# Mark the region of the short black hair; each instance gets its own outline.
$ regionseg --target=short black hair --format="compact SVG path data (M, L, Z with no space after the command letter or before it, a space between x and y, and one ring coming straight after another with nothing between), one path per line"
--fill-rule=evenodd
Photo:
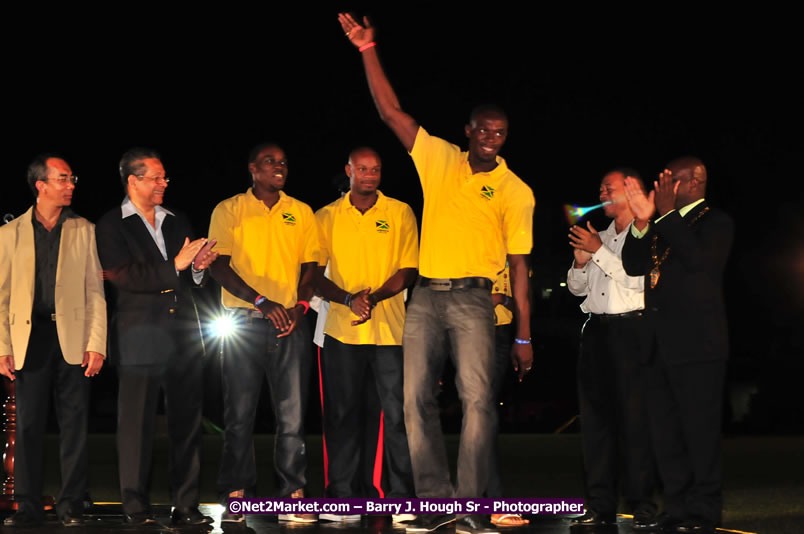
M35 185L37 181L47 181L47 160L53 158L64 159L63 157L55 153L39 153L30 163L27 170L27 182L35 198L39 195Z
M119 171L122 185L125 191L128 181L128 175L140 176L144 171L144 165L143 160L151 158L161 160L160 154L154 149L139 147L134 147L125 152L121 158L119 166Z
M469 123L477 119L478 116L487 114L499 116L508 122L508 116L502 108L496 104L490 103L486 103L474 107L470 112Z
M267 148L277 148L282 149L277 143L270 141L263 141L254 146L250 151L248 157L248 163L256 163L257 158L261 152Z

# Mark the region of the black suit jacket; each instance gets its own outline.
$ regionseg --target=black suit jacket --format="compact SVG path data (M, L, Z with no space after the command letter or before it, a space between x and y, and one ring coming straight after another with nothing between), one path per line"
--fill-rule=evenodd
M682 218L677 210L650 226L649 232L641 239L637 239L629 232L622 253L623 264L627 273L632 276L645 275L645 306L657 336L656 345L658 356L662 361L672 364L726 359L728 354L728 337L722 287L724 270L733 239L733 223L729 215L713 207L692 228L688 225L708 204L704 201ZM651 244L654 235L658 235L658 254L660 258L668 246L672 249L667 259L660 267L660 277L656 288L651 289L649 273L653 266L651 255Z
M167 215L162 226L168 260L164 259L141 218L135 215L124 218L119 206L104 215L96 225L96 236L100 261L111 290L106 292L112 298L109 344L109 353L116 365L145 365L166 364L180 353L194 353L196 347L183 346L193 337L198 344L201 339L197 312L190 289L193 284L190 268L176 275L174 259L183 245L186 237L194 238L187 218L171 209L175 215ZM177 331L186 331L191 337L176 336Z

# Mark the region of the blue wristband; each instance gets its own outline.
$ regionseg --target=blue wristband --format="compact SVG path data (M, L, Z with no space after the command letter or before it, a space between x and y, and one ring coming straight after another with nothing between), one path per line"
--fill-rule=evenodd
M531 344L531 340L530 338L526 339L515 338L515 343L518 344L524 345L525 344Z
M262 304L268 300L265 296L259 295L255 300L254 304L255 308L257 308Z

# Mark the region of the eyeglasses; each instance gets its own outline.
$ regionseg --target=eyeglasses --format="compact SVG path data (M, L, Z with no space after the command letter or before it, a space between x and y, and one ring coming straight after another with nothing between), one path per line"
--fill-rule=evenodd
M68 182L74 185L78 184L78 176L74 175L60 175L55 178L49 178L43 181L52 181L57 183L60 185L66 185Z
M146 177L145 175L135 175L137 178L151 182L157 182L162 181L166 184L170 183L171 178L166 176L162 177L158 177L154 178L150 177Z

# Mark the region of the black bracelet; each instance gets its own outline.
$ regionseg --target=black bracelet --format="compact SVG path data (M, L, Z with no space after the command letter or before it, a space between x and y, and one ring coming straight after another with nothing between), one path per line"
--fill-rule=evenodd
M348 294L347 292L347 295L343 303L345 306L350 307L351 300L352 298L352 294Z

